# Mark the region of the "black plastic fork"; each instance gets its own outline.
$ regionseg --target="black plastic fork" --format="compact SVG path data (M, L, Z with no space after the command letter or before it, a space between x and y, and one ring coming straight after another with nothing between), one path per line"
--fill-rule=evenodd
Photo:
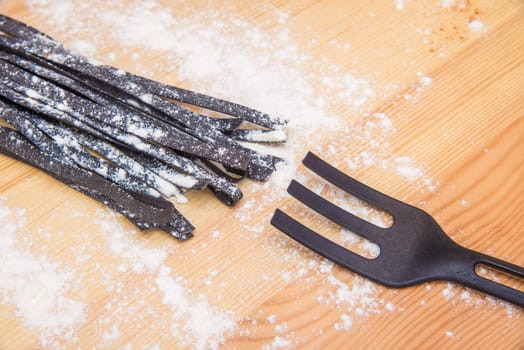
M436 280L452 281L491 295L520 306L524 308L524 293L518 290L480 276L476 272L476 267L480 265L499 270L521 279L524 278L524 268L466 248L459 245L449 238L432 217L422 210L392 198L369 187L344 174L315 155L309 152L303 161L304 165L321 177L352 195L390 214L393 218L393 224L386 228L376 226L342 209L321 197L294 180L288 186L288 193L323 216L375 243L380 247L380 254L374 259L365 258L329 240L308 228L278 209L274 213L271 224L295 240L319 254L357 273L386 286L399 288Z

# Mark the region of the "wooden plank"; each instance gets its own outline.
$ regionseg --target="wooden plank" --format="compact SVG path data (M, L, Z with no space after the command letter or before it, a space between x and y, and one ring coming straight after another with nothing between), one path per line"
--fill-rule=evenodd
M267 199L274 188L248 182L241 185L247 196L236 208L224 207L208 193L190 193L190 203L180 208L197 227L195 238L181 245L160 232L138 233L129 222L104 210L101 205L31 168L0 155L0 206L25 209L17 249L75 272L66 297L85 303L84 319L71 330L72 337L50 335L38 327L29 327L15 304L3 301L0 305L0 349L56 348L123 348L131 344L134 349L197 347L188 312L177 315L166 302L158 283L167 267L189 294L184 296L192 308L204 302L214 311L231 312L236 325L221 347L228 349L291 348L319 349L362 348L486 348L521 349L524 345L524 314L522 308L512 307L456 285L438 282L397 290L370 284L348 271L327 265L321 258L294 243L268 224L274 208L282 207L332 238L338 238L341 230L284 196ZM454 240L469 247L524 266L523 216L524 204L524 88L524 76L522 3L513 1L470 1L443 8L440 2L403 2L316 0L294 0L266 2L197 1L187 4L162 1L150 3L172 14L209 13L260 27L266 33L292 36L298 53L307 54L311 65L302 72L317 96L326 99L326 110L344 120L338 131L320 132L307 140L295 140L304 150L294 155L298 160L310 149L321 150L322 156L357 178L386 193L419 206L431 213ZM76 39L97 40L96 59L106 60L111 52L117 57L111 64L176 84L180 75L166 53L139 46L131 50L102 29L100 19L93 15L88 24L100 30L100 38L89 38L89 31L70 37L71 20L57 27L47 14L18 1L0 1L0 12L26 21L71 46ZM362 106L351 105L337 88L324 83L322 78L349 75L366 80L374 93ZM395 169L405 157L420 172L412 182ZM392 121L394 129L369 129L375 113L383 113ZM366 152L375 156L373 165L352 167L349 160ZM297 174L316 186L320 184L299 165ZM481 19L486 31L469 30L470 20ZM334 196L333 188L323 187L323 195ZM185 77L181 84L191 88L193 83ZM71 1L72 7L81 8L80 1ZM173 326L183 331L174 336ZM130 9L138 4L128 0ZM127 7L117 4L121 12Z

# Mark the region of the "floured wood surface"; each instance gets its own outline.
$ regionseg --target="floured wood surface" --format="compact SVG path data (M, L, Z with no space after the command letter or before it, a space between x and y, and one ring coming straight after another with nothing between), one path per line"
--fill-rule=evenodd
M306 171L298 162L310 149L358 179L390 195L419 206L432 214L453 239L468 247L524 266L524 118L524 25L521 1L392 1L388 2L302 1L246 2L170 1L0 1L0 11L39 28L80 53L136 73L282 115L290 120L289 141L285 147L273 150L290 161L266 184L245 181L244 198L235 208L225 207L207 193L190 193L188 204L180 208L197 228L194 238L182 244L158 231L140 233L122 217L38 171L0 155L0 349L69 348L126 349L221 348L228 349L451 348L522 349L524 345L524 312L519 308L447 282L436 282L399 290L386 289L335 266L293 242L268 224L275 207L284 208L318 231L367 255L375 249L306 209L284 194L291 176L299 179L335 202L375 222L383 222L384 216L340 193Z

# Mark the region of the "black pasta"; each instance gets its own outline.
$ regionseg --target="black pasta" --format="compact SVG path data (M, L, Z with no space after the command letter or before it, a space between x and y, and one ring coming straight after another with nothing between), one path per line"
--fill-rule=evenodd
M220 200L228 205L232 205L242 198L242 193L235 183L244 177L262 181L268 178L282 159L271 155L257 152L237 142L284 142L286 122L251 108L140 77L72 53L67 48L40 31L14 19L0 15L0 118L5 123L0 125L0 152L39 168L66 184L121 213L142 230L159 228L182 240L191 237L194 228L167 198L173 198L178 202L185 202L184 191L208 189ZM207 115L188 109L188 105L220 113L220 117Z

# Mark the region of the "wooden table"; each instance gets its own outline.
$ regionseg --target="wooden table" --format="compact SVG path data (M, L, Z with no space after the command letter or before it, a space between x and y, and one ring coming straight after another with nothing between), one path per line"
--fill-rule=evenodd
M444 281L394 291L371 283L371 291L361 291L367 284L352 273L333 266L294 243L267 223L276 206L298 215L305 210L284 195L268 201L268 189L248 181L241 185L247 195L237 207L226 208L206 193L190 193L190 203L181 208L197 228L194 239L180 244L161 232L137 233L129 222L118 216L114 217L99 204L22 163L0 155L0 193L5 207L25 209L23 228L17 234L21 249L56 263L65 271L74 271L74 277L64 292L68 298L84 303L83 319L70 328L71 337L49 337L63 348L94 348L173 349L196 343L172 334L172 324L178 325L182 334L193 334L185 327L189 313L176 316L157 286L159 275L177 276L184 287L189 308L197 308L199 300L236 323L227 333L222 348L297 348L316 349L369 348L524 349L524 311ZM347 129L298 142L304 149L294 153L298 160L311 148L355 177L388 194L422 207L436 218L448 234L459 244L524 266L524 9L522 1L457 1L449 8L446 1L399 1L277 0L270 2L191 2L193 10L230 15L275 36L275 28L286 28L300 54L307 54L309 61L338 63L338 74L365 78L374 91L361 107L350 106L322 84L322 77L337 74L299 65L316 96L328 101L324 108L344 122ZM117 55L123 44L99 27L100 38L92 38L87 30L84 40L99 40L95 58L106 62L112 49L118 51L111 64L172 83L178 83L177 70L166 70L166 56L145 46L133 48L140 55ZM27 6L20 1L0 1L0 12L28 22L69 46L76 42L70 33L75 20L51 21L52 4ZM44 349L42 328L27 327L22 315L10 302L0 304L0 349ZM376 137L366 132L375 113L384 113L394 125L390 131L378 130ZM304 218L313 227L336 238L336 227L308 213ZM381 159L370 165L351 166L347 158L366 152ZM152 6L173 10L172 15L189 12L186 3L163 1ZM370 298L344 298L336 293L349 292L353 285ZM415 170L414 179L394 165L405 161ZM186 77L180 83L189 88L205 86ZM97 1L82 10L96 14ZM307 177L307 171L299 166L298 176ZM152 260L151 267L132 264ZM72 9L80 8L81 1L71 1ZM82 24L97 28L97 21ZM125 10L121 3L112 6Z

